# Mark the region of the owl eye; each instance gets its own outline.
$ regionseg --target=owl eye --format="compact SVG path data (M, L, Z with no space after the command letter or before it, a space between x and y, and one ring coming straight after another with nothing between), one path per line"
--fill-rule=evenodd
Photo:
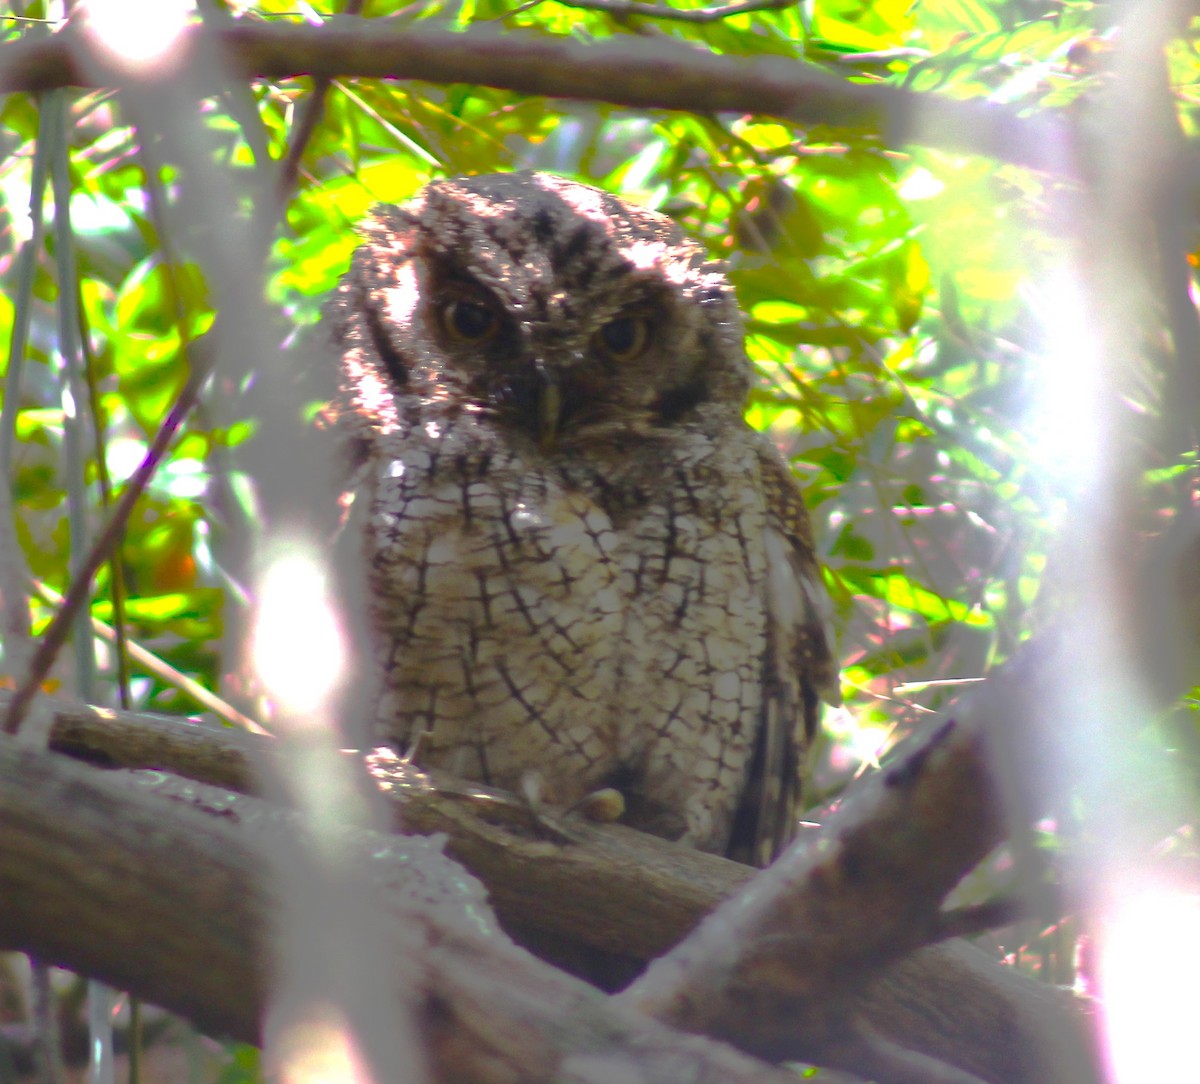
M644 315L624 315L609 322L600 329L599 336L604 352L616 361L623 362L631 360L642 354L649 344L651 335L650 320Z
M454 299L443 306L441 313L442 323L446 332L452 339L467 344L476 345L491 339L499 329L500 321L494 310L486 304L464 299Z

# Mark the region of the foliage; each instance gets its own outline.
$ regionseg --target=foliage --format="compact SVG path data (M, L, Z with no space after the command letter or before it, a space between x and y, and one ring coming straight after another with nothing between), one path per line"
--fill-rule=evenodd
M1067 255L1055 217L1066 182L978 158L891 144L882 130L799 126L764 117L633 112L601 103L546 102L483 86L334 80L267 258L263 295L297 360L319 339L319 310L355 245L354 226L374 202L401 200L434 176L534 167L586 180L671 214L728 264L747 318L747 349L760 374L747 417L784 447L806 487L836 608L848 710L831 718L812 793L827 797L970 679L1010 653L1031 630L1049 540L1071 479L1046 470L1045 421L1029 409L1046 368L1056 286ZM302 78L222 91L204 102L205 160L186 164L159 160L110 90L69 94L65 134L46 124L50 99L11 93L0 108L0 197L6 238L0 259L0 341L10 340L18 305L31 320L15 426L12 480L19 539L33 575L61 594L69 580L68 474L80 474L93 532L102 515L104 474L121 486L188 377L188 347L212 327L216 292L188 238L165 233L161 210L209 171L244 199L206 229L239 232L264 213L275 164L286 155L314 81ZM1079 0L820 0L698 24L507 0L442 0L425 5L371 0L364 13L396 27L419 23L459 28L478 22L591 41L655 32L727 55L786 57L815 64L845 79L1018 106L1032 114L1069 109L1104 81L1110 43L1107 5ZM219 652L230 607L240 606L220 554L222 540L248 531L255 517L252 482L238 464L259 420L251 414L220 422L205 408L192 417L129 524L118 562L128 632L182 672L214 688L229 665ZM19 282L36 152L58 157L69 184L70 251L48 226L27 293ZM74 273L87 358L89 400L65 409L58 311ZM1200 73L1194 26L1171 49L1171 75L1186 132L1195 134L1194 88ZM256 20L302 20L329 5L224 0L202 6ZM168 679L133 672L133 704L178 713L196 709ZM1164 456L1155 479L1168 507L1193 479L1194 464ZM29 3L23 20L0 23L9 39L36 34L50 4ZM117 582L109 569L99 581L92 614L111 622ZM70 425L83 425L84 461L65 462Z

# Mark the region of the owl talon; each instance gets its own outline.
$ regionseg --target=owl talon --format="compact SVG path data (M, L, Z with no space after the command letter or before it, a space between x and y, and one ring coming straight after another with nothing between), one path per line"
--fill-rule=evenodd
M559 843L578 843L582 841L578 834L574 833L560 822L558 810L553 814L546 809L543 800L543 781L539 772L527 770L520 778L517 794L523 803L533 829L540 835Z
M577 812L587 820L598 823L614 823L622 817L626 810L626 802L623 794L615 788L607 787L589 793L567 810L568 814Z

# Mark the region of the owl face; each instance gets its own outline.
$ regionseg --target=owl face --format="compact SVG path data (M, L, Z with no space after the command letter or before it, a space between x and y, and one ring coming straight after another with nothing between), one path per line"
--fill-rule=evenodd
M379 401L355 404L386 428L393 419L389 396L453 404L527 435L545 449L568 448L589 442L661 437L700 413L716 410L738 417L749 385L739 315L728 281L667 217L626 204L601 191L542 173L513 173L437 182L402 207L382 207L366 228L367 243L355 256L370 294L354 300L372 313L359 363L375 377L359 384L376 392Z

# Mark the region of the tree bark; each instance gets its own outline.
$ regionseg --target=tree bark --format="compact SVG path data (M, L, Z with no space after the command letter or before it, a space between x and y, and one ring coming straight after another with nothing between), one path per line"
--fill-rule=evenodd
M622 998L689 1028L716 1031L773 1058L823 1055L851 1065L863 1055L863 1034L884 1034L893 1044L959 1067L986 1081L1093 1080L1087 1021L1088 1006L996 965L964 942L918 950L871 984L868 981L915 944L937 935L929 903L941 889L919 892L918 922L902 902L922 876L931 849L939 850L939 886L957 879L953 865L965 844L939 836L938 823L947 818L977 858L1000 836L987 786L979 786L979 747L967 731L959 731L878 786L885 804L858 806L848 832L896 854L876 874L838 842L836 824L826 837L841 856L825 859L826 870L861 868L865 904L847 905L812 929L801 927L785 951L774 952L785 981L761 982L753 1029L739 1035L722 1004L737 1011L744 987L711 970L725 962L741 934L718 934L718 952L705 949L702 939L684 944L684 970L665 983L662 975L681 966L671 957ZM548 838L523 805L498 792L425 773L382 774L398 827L417 833L446 832L448 853L483 879L502 923L647 960L668 952L722 901L755 877L754 870L613 825L594 825L574 818L557 827L570 843ZM132 767L156 767L239 790L252 790L254 757L272 755L270 740L151 716L100 712L84 707L58 709L51 739L55 748L89 760ZM675 1001L682 990L707 991L704 1012L681 1015ZM785 923L804 885L790 886L782 894L751 886L751 897L783 899ZM823 1037L810 1006L840 1006L834 1017L827 1010ZM829 1025L831 1019L866 1023L856 1034ZM790 950L805 937L808 956ZM1061 1076L1064 1062L1075 1067L1076 1076ZM872 923L882 923L883 936L870 935ZM797 849L796 868L810 861ZM751 931L750 946L765 944Z
M33 752L6 738L0 750L0 943L106 981L190 1018L205 1030L257 1043L270 1002L272 924L286 907L270 870L305 849L303 822L258 800L155 778L105 774L56 754ZM518 950L489 922L481 888L425 840L410 840L398 851L395 839L359 828L341 840L352 862L360 866L391 932L376 948L409 987L434 1080L467 1082L611 1081L622 1067L636 1064L640 1080L674 1084L679 1081L785 1083L795 1077L704 1038L677 1033ZM172 802L159 792L166 781L177 785ZM343 916L328 915L331 929Z
M1072 129L1058 120L1026 116L1016 108L991 102L959 100L882 84L853 83L814 65L772 56L737 57L706 52L666 38L623 35L615 41L581 43L573 39L476 27L462 33L424 27L393 29L378 20L344 17L322 26L241 21L215 31L193 26L180 37L169 64L149 73L123 69L96 53L82 34L72 33L0 44L0 92L45 90L65 86L119 86L131 82L148 82L190 64L197 51L214 44L227 70L249 79L285 79L299 76L410 79L442 84L467 83L541 96L605 102L629 107L765 115L808 124L876 125L893 147L910 141L958 152L974 153L1075 179Z

